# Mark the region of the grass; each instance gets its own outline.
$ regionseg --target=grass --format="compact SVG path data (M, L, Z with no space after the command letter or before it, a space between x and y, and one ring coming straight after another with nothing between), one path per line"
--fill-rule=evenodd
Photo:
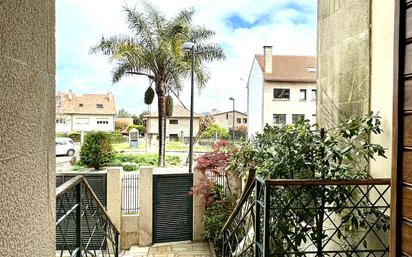
M188 151L189 149L189 145L187 145L179 141L168 141L166 144L166 151ZM128 142L124 143L122 143L112 144L113 149L118 152L131 149ZM194 147L194 151L200 151L205 152L210 151L211 147L207 146L195 145ZM137 150L144 150L145 148L145 144L144 140L140 140L139 143ZM158 146L156 141L156 144L152 143L152 149L157 148Z
M123 167L124 171L131 171L138 170L142 166L156 166L158 161L158 154L123 154L119 153L114 155L114 157L111 162L105 166L119 166ZM168 155L170 156L166 156L166 166L170 167L174 166L178 166L181 162L180 157L176 156L172 156ZM88 168L84 166L79 162L71 168L74 171L81 171Z

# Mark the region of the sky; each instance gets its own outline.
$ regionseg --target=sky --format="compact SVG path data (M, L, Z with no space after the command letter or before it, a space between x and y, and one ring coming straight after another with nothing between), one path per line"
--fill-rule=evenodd
M232 103L229 98L234 97L237 110L247 112L247 91L246 86L253 59L255 54L262 54L264 45L273 45L273 54L290 55L316 55L316 0L153 0L149 2L156 6L168 17L173 17L181 9L192 7L196 10L193 23L197 25L203 25L217 33L211 42L220 44L224 49L226 60L206 64L211 77L205 89L195 91L194 111L199 112L207 112L215 108L221 111L232 110ZM144 103L144 93L149 84L148 79L141 76L128 77L115 84L112 83L112 70L114 66L107 56L89 54L90 48L97 43L102 36L130 34L125 21L124 6L141 8L141 0L57 0L56 29L57 53L56 90L63 92L71 89L76 94L112 92L115 96L117 109L124 109L137 115L148 108ZM186 106L190 107L190 81L186 80L180 98ZM150 110L155 111L158 103L154 101Z

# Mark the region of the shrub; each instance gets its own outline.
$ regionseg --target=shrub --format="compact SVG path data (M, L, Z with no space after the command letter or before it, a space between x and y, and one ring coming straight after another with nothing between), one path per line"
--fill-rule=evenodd
M227 200L217 202L211 206L206 209L203 222L205 230L205 234L204 234L207 239L211 240L216 248L220 248L222 241L222 236L221 232L225 223L228 219L234 207L233 201Z
M115 121L115 131L118 132L124 131L127 127L128 125L129 124L125 122Z
M127 137L126 137L121 134L117 132L112 132L114 133L108 133L110 137L110 142L113 144L115 144L127 142Z
M144 134L146 131L146 129L144 125L129 125L127 128L128 133L131 129L133 129L134 128L138 130L139 132L139 134Z
M92 167L98 170L102 167L109 163L113 155L113 151L110 142L110 138L108 134L103 132L89 132L85 137L85 142L81 148L80 155L80 161L88 167Z
M138 169L140 167L137 164L133 163L125 163L127 164L123 164L123 170L126 171L134 171Z
M73 131L69 133L68 132L67 137L71 138L74 142L80 142L81 140L81 134L79 132Z
M229 138L229 131L226 129L225 129L214 123L215 124L211 124L202 134L201 138L215 138L217 135L217 138L221 139L225 139Z

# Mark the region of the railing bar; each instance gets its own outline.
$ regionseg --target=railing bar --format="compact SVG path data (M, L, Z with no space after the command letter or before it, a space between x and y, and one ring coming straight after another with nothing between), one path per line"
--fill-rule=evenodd
M245 214L241 217L239 222L237 223L232 232L232 233L229 234L229 238L231 238L233 233L237 231L236 230L240 225L245 218L253 209L253 205L252 205L249 207L248 208Z
M341 180L336 180L306 179L270 179L263 182L268 186L288 186L292 185L313 186L320 185L324 186L343 185L390 185L390 179L375 179Z
M72 208L65 213L55 224L56 226L60 224L61 220L62 221L67 217L77 208L79 204L75 204Z
M254 183L251 183L251 184L242 198L238 203L235 208L232 212L232 213L229 217L229 218L225 224L222 230L222 231L226 230L227 227L235 217L240 210L245 201L248 199L253 190L252 190L254 187Z

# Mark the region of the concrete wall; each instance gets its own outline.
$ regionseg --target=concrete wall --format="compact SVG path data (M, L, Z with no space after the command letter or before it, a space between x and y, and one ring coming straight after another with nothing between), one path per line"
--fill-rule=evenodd
M77 114L61 115L61 117L67 121L64 124L56 123L56 132L61 132L82 131L106 131L110 132L114 131L114 115L99 115ZM98 121L107 121L107 124L98 124ZM89 123L85 124L86 120Z
M248 90L247 112L248 120L248 138L252 137L256 132L261 132L263 127L262 128L263 122L263 98L262 100L263 94L263 89L262 85L263 81L263 77L262 72L257 61L255 57L254 59L247 84Z
M370 0L330 1L318 0L318 99L317 120L320 125L325 128L332 127L340 121L352 115L361 115L369 112L370 102L370 29L370 13L371 7Z
M185 137L189 137L190 135L190 119L188 118L175 118L171 117L173 118L168 118L166 120L166 138L169 138L170 133L171 134L177 134L180 139L182 131L183 131L183 136ZM148 129L148 133L158 134L158 119L156 118L149 118L148 121L149 125ZM198 133L199 129L199 124L200 118L195 118L193 122L193 132L194 136ZM178 120L178 124L169 124L171 119L173 120L176 119Z
M122 250L126 250L130 249L131 246L139 245L139 228L140 230L139 215L137 214L131 215L127 214L129 215L122 215L121 220L121 248Z
M214 115L213 116L216 124L221 127L227 129L227 130L232 129L233 123L233 112L228 112L226 113L222 113ZM247 126L247 115L237 112L236 111L234 116L235 118L235 127L242 126ZM238 120L238 119L240 119L240 124Z
M371 142L385 146L388 159L380 158L375 161L371 159L370 166L370 174L374 177L390 177L391 167L393 94L394 34L394 1L376 1L354 0L344 4L337 1L318 1L318 122L324 127L330 127L351 115L362 115L370 111L378 112L382 119L382 128L384 132L379 135L371 135Z
M370 167L371 175L375 177L390 177L392 161L391 157L392 153L392 137L393 87L394 75L393 71L394 59L394 31L395 25L394 23L395 1L372 1L371 47L371 110L378 113L382 118L382 129L385 131L379 135L371 135L371 142L379 144L386 148L387 159L380 158L375 161L371 160Z
M152 236L153 226L152 228L153 222L153 218L152 214L153 208L153 167L140 167L139 194L146 197L139 197L139 205L140 209L139 214L139 232L138 234L139 246L148 246L152 245L153 240Z
M0 4L0 181L0 243L1 255L10 257L55 256L55 144L54 140L55 132L55 10L54 0L28 0L24 1L2 0Z
M286 114L286 124L292 124L292 114L305 114L305 119L309 119L312 123L316 122L316 112L316 99L312 100L311 97L311 91L316 89L316 84L308 83L292 83L270 82L263 82L263 124L266 125L266 124L273 125L273 114ZM273 88L281 88L290 89L290 100L278 100L273 98ZM299 99L300 95L300 89L306 89L306 100L302 101Z

